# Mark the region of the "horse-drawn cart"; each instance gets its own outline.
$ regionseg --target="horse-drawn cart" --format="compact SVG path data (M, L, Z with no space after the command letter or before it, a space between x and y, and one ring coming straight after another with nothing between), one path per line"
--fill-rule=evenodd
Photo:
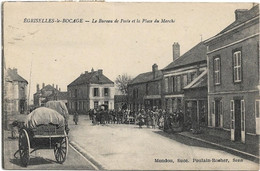
M53 149L55 158L58 163L62 163L65 161L68 154L68 137L65 128L65 120L63 116L58 112L48 108L42 107L37 109L28 115L27 119L24 124L24 127L19 130L19 151L21 164L26 167L29 163L30 157L30 153L40 149Z

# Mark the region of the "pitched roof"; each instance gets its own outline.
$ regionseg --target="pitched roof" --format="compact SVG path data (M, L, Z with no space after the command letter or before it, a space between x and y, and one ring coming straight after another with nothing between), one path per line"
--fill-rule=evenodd
M204 61L206 62L206 45L205 47L204 42L200 42L195 46L184 54L169 64L169 65L162 69L163 70L167 70L172 69L191 64Z
M6 77L7 81L13 81L26 82L28 84L27 80L26 80L17 73L17 69L13 69L9 68L7 69L7 73Z
M57 89L49 84L45 86L39 91L48 91L52 90L59 91Z
M155 75L156 75L154 79L153 72L148 72L139 74L139 75L132 80L129 84L129 85L134 84L143 83L147 82L154 81L162 79L163 75L161 70L157 70Z
M58 96L56 97L60 100L67 100L67 92L62 92L58 91L55 93L53 93L47 96L49 98L51 98L53 96Z
M257 5L253 7L249 10L240 10L241 13L243 13L238 16L240 17L224 29L218 34L217 35L221 34L237 26L242 23L244 23L244 22L253 18L259 15L259 5Z
M108 78L104 75L100 73L97 71L92 71L94 72L90 72L82 74L76 79L71 83L67 86L71 86L83 84L111 84L115 83L113 82Z
M186 86L185 85L184 89L188 89L197 88L207 87L207 70L206 70L203 72L196 78L190 83Z

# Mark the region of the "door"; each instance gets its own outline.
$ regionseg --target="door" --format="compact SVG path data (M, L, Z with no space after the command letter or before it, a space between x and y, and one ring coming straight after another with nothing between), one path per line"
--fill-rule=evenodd
M241 130L242 132L241 125L241 100L235 100L235 141L241 141Z
M215 102L215 127L219 127L220 125L220 102L221 101L217 100Z
M211 112L212 114L211 113L212 117L211 115L212 121L212 126L215 127L215 122L216 124L215 119L215 101L212 101L212 105L211 103L212 107L211 109L213 110Z

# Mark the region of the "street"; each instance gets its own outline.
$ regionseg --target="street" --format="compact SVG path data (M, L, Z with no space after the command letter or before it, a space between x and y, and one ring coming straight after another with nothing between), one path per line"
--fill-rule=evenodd
M225 170L229 168L233 170L258 170L258 164L253 162L218 149L213 147L208 144L199 141L195 141L177 134L168 134L158 129L152 129L145 126L141 129L136 125L118 124L93 125L87 116L80 115L78 125L73 124L71 116L69 123L70 131L69 135L70 143L67 160L62 164L57 164L52 150L41 150L31 153L28 167L22 167L19 162L19 157L15 159L14 154L18 147L18 139L10 139L10 132L5 131L4 140L4 169L34 169L77 170L77 169L92 170L99 168L109 170L188 170L199 170L203 169L218 170Z
M3 168L6 169L14 169L16 170L21 169L36 170L34 169L41 170L45 169L52 170L50 169L57 170L75 170L79 169L90 170L94 170L94 167L85 159L77 152L70 146L69 145L67 160L62 164L58 164L55 159L53 150L39 150L35 152L31 153L29 165L27 167L23 167L20 165L19 154L17 154L18 159L14 157L14 154L18 148L18 139L10 139L7 130L5 133L4 144L3 153L4 151L3 162Z
M139 129L137 125L114 124L100 125L93 125L87 116L80 115L79 123L77 126L70 121L70 140L79 147L84 149L84 153L86 153L92 157L106 169L111 170L130 170L134 169L141 170L182 170L186 169L199 170L203 169L222 170L229 168L233 170L258 170L258 165L253 162L214 148L207 144L201 142L197 142L175 134L171 140L162 130L143 127L142 129Z

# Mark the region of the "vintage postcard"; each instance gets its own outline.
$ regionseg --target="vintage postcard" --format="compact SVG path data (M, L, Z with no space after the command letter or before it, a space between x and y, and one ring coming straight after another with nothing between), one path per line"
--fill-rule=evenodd
M259 170L260 81L259 54L259 3L180 3L169 2L157 3L95 2L3 2L2 7L2 150L2 169L57 170Z

